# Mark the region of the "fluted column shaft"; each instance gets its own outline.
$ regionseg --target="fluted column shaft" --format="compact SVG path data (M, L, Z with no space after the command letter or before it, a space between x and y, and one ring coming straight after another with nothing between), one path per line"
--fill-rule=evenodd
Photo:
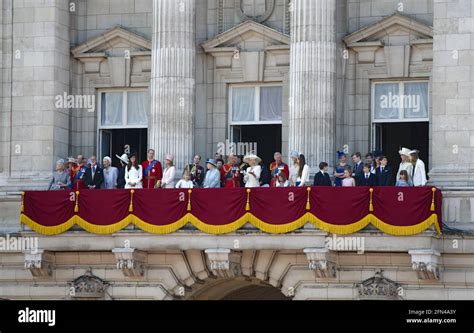
M289 133L289 150L296 150L304 154L308 165L313 169L318 167L319 162L326 161L331 165L335 159L335 94L336 72L336 37L335 24L336 0L294 0L291 15L291 44L290 67Z
M156 149L156 158L163 161L165 154L170 153L174 155L176 168L182 171L186 163L191 163L194 146L195 81L195 0L153 0L153 26L152 49L151 82L150 88L151 98L151 115L149 125L149 147Z

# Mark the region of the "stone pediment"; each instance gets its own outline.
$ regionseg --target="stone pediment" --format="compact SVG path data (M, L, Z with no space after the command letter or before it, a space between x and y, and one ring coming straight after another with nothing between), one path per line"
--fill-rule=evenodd
M127 30L120 26L118 26L101 35L90 39L84 43L72 49L71 52L75 58L84 64L84 73L94 86L99 87L117 87L144 86L148 85L151 68L151 51L152 45L151 41L141 36Z
M202 46L205 52L209 53L221 51L229 51L235 49L246 51L260 51L267 48L274 48L289 49L290 37L287 35L270 28L262 24L249 20L248 20L226 31L203 43Z
M81 58L95 56L109 56L115 50L122 51L127 50L131 53L144 55L151 54L151 41L141 36L127 30L120 26L114 28L99 36L90 39L84 43L72 49L71 51L75 58Z
M365 27L347 36L343 39L348 47L368 45L382 42L382 44L388 44L395 45L400 38L393 38L387 41L387 36L397 37L400 36L408 36L410 41L428 40L432 40L433 36L433 28L414 19L400 14L397 12L392 15L385 18L371 25Z

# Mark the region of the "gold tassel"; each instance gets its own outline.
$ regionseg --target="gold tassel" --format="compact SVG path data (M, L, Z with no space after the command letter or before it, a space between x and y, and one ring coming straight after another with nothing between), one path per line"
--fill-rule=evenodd
M76 198L75 196L76 201L75 203L74 212L77 213L79 209L78 203L78 199L80 192L78 191L74 192L76 193Z
M191 211L191 195L192 191L190 188L188 191L188 197L187 210L188 212Z
M129 212L133 212L133 196L134 192L133 188L130 192L131 196L130 199Z
M21 195L21 205L20 212L23 213L24 211L24 198L25 192L22 192Z
M374 210L372 198L373 196L373 190L374 192L373 188L371 188L369 189L370 195L369 210L371 212L375 211Z
M434 187L432 187L432 200L430 209L431 211L435 211L435 196L436 188Z
M245 190L247 191L247 196L246 207L246 211L250 211L249 197L251 190L249 189Z
M306 210L310 210L310 194L311 188L309 187L307 187L307 195Z

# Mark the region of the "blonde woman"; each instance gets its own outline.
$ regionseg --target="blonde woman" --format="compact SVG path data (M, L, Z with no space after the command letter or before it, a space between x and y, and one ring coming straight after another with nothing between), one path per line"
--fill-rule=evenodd
M249 154L244 157L244 162L248 164L249 166L246 170L246 172L244 176L245 187L250 188L255 187L259 187L260 185L259 181L261 173L262 170L260 165L258 164L262 161L261 160L257 155L253 154Z
M172 155L168 154L165 158L165 168L163 173L163 177L161 183L161 187L164 188L174 188L175 186L175 167L173 163L174 159Z

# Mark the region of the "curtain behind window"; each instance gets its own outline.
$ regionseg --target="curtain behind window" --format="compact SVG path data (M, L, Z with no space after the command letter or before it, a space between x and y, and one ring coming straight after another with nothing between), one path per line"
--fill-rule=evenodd
M390 107L391 97L398 96L399 92L399 83L389 83L385 84L375 84L374 109L374 119L399 119L399 107Z
M236 122L247 121L255 121L255 87L243 88L232 88L232 121Z
M260 87L260 121L277 121L282 119L282 87Z
M128 92L127 99L127 125L148 125L148 116L150 103L149 98L147 92Z
M102 93L101 100L101 124L105 126L123 125L122 116L123 112L122 108L123 104L122 99L123 101L122 92L116 93Z
M404 95L409 97L413 103L409 106L405 100L404 118L428 118L428 83L424 82L414 82L412 83L405 83L404 88Z

